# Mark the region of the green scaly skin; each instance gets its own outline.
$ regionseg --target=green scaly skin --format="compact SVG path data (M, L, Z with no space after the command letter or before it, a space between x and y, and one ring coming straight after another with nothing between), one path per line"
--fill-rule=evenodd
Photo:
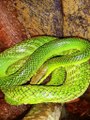
M43 102L57 102L62 103L67 102L76 98L80 96L85 92L89 85L90 79L90 67L89 63L90 55L90 43L87 41L82 39L76 38L69 38L57 39L54 37L50 37L42 36L44 37L40 37L32 38L31 41L27 40L7 50L0 54L0 87L5 94L5 98L7 102L14 105L27 104L35 104ZM53 81L49 84L45 85L21 85L24 84L37 74L37 72L41 67L42 69L42 65L44 66L43 68L46 69L45 75L37 82L35 83L39 84L51 73L53 72L52 78L51 81ZM62 70L62 75L61 74L61 72L58 72L60 66L61 67L65 68ZM58 85L58 81L54 82L54 79L57 80L61 80L60 84L63 83L62 85ZM55 78L55 75L57 73L63 76L59 79L57 74ZM77 52L69 53L70 50L77 50ZM54 84L55 85L51 85L51 83ZM20 65L18 64L16 63L20 63ZM14 65L16 69L14 69ZM66 52L66 54L63 53ZM61 81L64 80L64 82ZM56 72L53 71L55 70Z

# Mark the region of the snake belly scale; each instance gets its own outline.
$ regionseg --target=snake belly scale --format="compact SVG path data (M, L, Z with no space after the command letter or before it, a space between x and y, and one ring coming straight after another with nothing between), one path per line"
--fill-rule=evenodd
M0 54L0 89L4 92L5 96L5 100L9 103L14 105L27 104L35 104L45 102L55 102L62 103L67 102L76 98L80 96L85 92L89 85L90 81L90 66L89 62L90 56L90 45L89 41L83 39L77 38L63 38L59 39L55 37L46 36L43 36L39 37L31 38L31 40L26 40L6 50ZM45 85L41 83L51 74L52 77L50 82ZM43 76L41 73L40 76L38 70L44 71ZM30 84L27 84L28 80L29 81L31 80ZM33 83L33 78L36 79ZM60 86L59 83L59 82L56 81L60 81ZM72 51L71 53L69 52Z

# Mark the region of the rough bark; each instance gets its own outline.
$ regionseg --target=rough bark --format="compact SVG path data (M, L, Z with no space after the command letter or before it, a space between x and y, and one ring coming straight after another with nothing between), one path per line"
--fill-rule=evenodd
M62 106L61 106L58 104L54 104L48 103L50 104L40 104L34 105L30 112L22 119L25 120L59 120L60 116L61 116Z

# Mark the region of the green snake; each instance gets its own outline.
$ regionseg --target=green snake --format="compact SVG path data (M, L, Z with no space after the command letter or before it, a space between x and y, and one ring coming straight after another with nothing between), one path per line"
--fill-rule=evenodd
M64 103L74 99L80 96L85 92L89 85L90 79L90 66L89 62L90 56L90 45L89 41L83 39L77 38L62 38L60 39L55 37L45 36L39 36L41 37L36 37L29 39L31 40L26 40L6 50L0 54L0 89L4 92L5 96L5 100L9 103L14 105L27 104L35 104L45 102L49 102ZM50 76L50 81L46 82L48 76ZM44 82L45 82L47 83L45 85Z

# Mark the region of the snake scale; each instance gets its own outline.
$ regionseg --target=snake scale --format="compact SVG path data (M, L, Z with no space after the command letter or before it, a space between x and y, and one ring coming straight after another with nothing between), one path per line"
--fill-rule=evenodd
M45 102L53 102L62 103L67 102L76 98L80 96L85 92L89 85L90 81L90 66L89 62L90 56L90 45L89 41L83 39L77 38L62 38L60 39L55 37L47 36L39 36L41 37L36 37L29 39L31 40L26 40L8 49L1 53L0 54L0 89L4 92L5 96L5 100L9 103L13 105L28 104L35 104ZM49 81L45 84L43 84L43 82L50 74L50 81Z

